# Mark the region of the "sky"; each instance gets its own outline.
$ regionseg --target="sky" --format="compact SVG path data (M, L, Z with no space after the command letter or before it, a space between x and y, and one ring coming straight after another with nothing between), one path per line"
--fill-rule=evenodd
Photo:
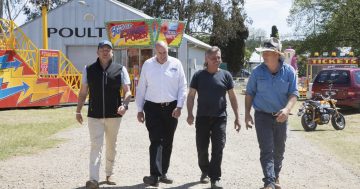
M266 31L266 37L269 37L271 32L271 28L274 24L277 26L280 36L290 34L290 36L292 32L292 28L287 25L286 18L288 17L289 13L293 0L245 0L245 10L247 14L253 21L252 25L249 26L255 28L260 28Z

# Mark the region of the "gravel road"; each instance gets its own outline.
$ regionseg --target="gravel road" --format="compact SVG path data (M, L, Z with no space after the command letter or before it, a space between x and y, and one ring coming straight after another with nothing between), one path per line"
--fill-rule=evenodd
M36 189L41 188L52 189L83 188L88 176L89 137L87 127L84 126L58 133L55 137L67 139L55 148L49 149L33 155L14 157L4 161L0 161L0 188ZM303 189L307 188L316 189L333 189L342 188L351 189L360 188L360 170L356 170L349 165L342 162L340 160L304 139L301 135L301 131L289 131L283 169L281 175L281 182L284 189ZM228 108L229 116L227 130L227 142L224 151L222 169L222 181L225 189L259 189L262 185L262 173L259 161L259 150L255 130L245 130L244 128L237 134L233 128L233 115L229 106ZM149 174L148 135L145 126L137 122L135 104L131 102L129 110L123 119L118 137L118 146L117 163L115 167L117 186L109 186L103 183L100 188L112 188L125 189L147 188L142 182L142 177ZM192 188L196 189L209 188L208 184L199 184L200 171L197 165L197 157L195 143L195 127L186 125L186 110L183 110L175 136L173 151L170 168L168 174L176 181L171 185L160 184L160 188L174 188L179 189ZM239 102L243 121L243 113L244 95L239 95ZM100 178L104 179L104 166L102 166ZM74 112L75 107L65 107Z

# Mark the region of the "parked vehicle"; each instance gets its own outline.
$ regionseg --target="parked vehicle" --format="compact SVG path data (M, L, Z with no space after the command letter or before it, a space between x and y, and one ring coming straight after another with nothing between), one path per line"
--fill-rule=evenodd
M328 69L320 71L315 78L312 87L312 97L313 99L320 95L324 95L327 96L329 92L328 86L330 82L333 84L332 89L335 94L331 97L337 100L337 106L342 107L351 107L360 110L360 68L335 68L333 69Z
M336 104L336 100L332 99L331 95L335 94L332 89L333 84L329 84L329 91L326 97L320 94L318 97L321 100L306 100L302 105L298 112L298 116L301 116L301 123L305 131L314 131L318 125L328 124L330 120L333 127L337 130L343 130L345 127L345 118L337 109Z

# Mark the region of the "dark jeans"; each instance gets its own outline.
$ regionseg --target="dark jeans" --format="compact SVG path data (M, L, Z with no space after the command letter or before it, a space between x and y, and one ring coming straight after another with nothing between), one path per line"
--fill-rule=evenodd
M177 103L176 101L172 102L167 106L162 106L162 105L146 101L144 105L145 119L147 129L149 133L149 138L151 143L149 148L150 158L150 174L153 176L158 176L165 175L167 172L169 167L173 141L175 131L177 126L178 120L172 117L172 112L176 107Z
M196 125L196 141L198 156L198 163L200 168L203 173L207 173L212 181L219 180L221 176L221 165L223 153L223 150L225 146L226 138L226 129L227 117L197 117L195 127ZM210 139L211 137L212 150L211 155L211 159L209 162L209 155L208 150Z
M276 122L276 117L270 114L258 111L255 111L255 125L260 151L260 160L264 176L263 181L265 186L269 184L274 184L277 177L278 177L282 167L282 160L284 159L285 145L286 140L287 136L287 125L288 125L287 121L283 123Z

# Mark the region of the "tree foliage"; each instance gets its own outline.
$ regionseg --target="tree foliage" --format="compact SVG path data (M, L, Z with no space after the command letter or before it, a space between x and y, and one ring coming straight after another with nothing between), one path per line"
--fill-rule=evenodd
M23 10L28 0L1 0L0 3L0 14L1 18L6 18L10 20L15 20Z
M214 16L214 30L217 29L217 31L212 33L211 38L210 44L218 44L222 48L223 56L223 61L227 62L229 71L235 74L240 71L243 66L245 62L245 41L249 34L247 27L243 24L245 20L242 14L241 6L239 6L240 2L232 0L231 9L231 16L228 20L224 15L221 20ZM217 25L215 25L215 20L218 20ZM218 6L219 14L221 9Z
M337 47L348 46L355 48L355 54L359 56L360 42L360 15L357 13L360 8L360 1L356 0L334 0L330 1L324 0L294 0L288 19L288 24L295 26L295 29L299 32L303 32L306 37L300 49L304 52L307 51L311 52L318 51L329 51L333 50Z
M277 28L274 24L274 26L272 26L270 37L273 37L279 39L279 33Z
M27 3L26 3L23 11L26 16L27 16L26 21L27 22L34 19L35 18L41 15L41 4L36 3L36 0L29 0L31 1L25 0L29 2ZM70 0L48 0L49 3L48 5L48 9L49 11L52 10L61 5L64 4ZM39 1L45 3L47 0L43 0L45 1Z

